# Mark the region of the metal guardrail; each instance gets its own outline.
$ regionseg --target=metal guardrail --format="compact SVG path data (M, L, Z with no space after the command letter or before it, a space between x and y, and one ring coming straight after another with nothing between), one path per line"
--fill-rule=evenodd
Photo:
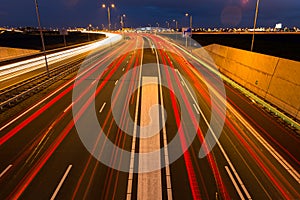
M35 53L24 55L19 56L14 58L10 58L5 60L0 60L0 66L11 64L16 62L20 62L25 60L30 59L36 58L40 56L43 56L43 54L42 52L38 52L36 53ZM106 38L107 37L104 37L99 39L87 42L71 45L70 45L66 47L62 47L54 49L46 50L47 56L51 55L53 53L57 53L61 51L68 50L74 48L83 46L97 42L102 40ZM45 58L41 58L42 60Z
M34 82L37 81L41 82L43 78L47 78L47 74L44 72L45 73L41 73L35 76L25 80L17 83L11 86L9 86L0 90L0 96L0 100L4 100L1 97L2 96L5 94L9 93L13 93L14 91L18 93L18 89L23 90L19 88L25 87L31 84L34 85ZM62 65L59 65L60 62L62 62L62 61L58 62L58 67L50 69L50 73L55 76L56 74L61 72L65 68L69 66L67 65L73 64L81 60L79 58L78 60L72 61L65 63L65 67L62 68Z
M6 107L7 108L11 107L20 101L38 92L52 84L55 81L61 79L61 78L78 70L80 66L80 62L85 60L83 59L79 59L71 61L66 65L65 63L63 69L62 66L57 63L59 67L54 68L50 71L50 75L52 75L52 77L48 78L46 73L44 73L40 76L38 75L36 76L21 82L10 87L4 89L0 91L0 100L2 101L0 104L0 113L4 111ZM119 42L123 40L119 39L112 41L110 40L109 46L119 43ZM29 85L32 83L37 80L40 82L32 87L31 86L33 85ZM98 55L93 53L93 56L88 59L93 59L98 57ZM20 87L27 87L22 91L18 90L18 88L22 88ZM101 46L101 48L105 48L109 45L108 44ZM72 67L68 66L72 64ZM67 69L66 70L67 67L71 67ZM9 96L7 97L2 97L4 96ZM11 94L14 93L16 94Z
M29 96L31 95L29 94L34 94L47 87L52 84L56 81L78 70L79 66L80 65L75 65L75 66L66 70L64 70L61 72L45 81L44 81L29 89L24 91L19 94L12 97L0 103L0 112L4 110L6 108L4 107L9 107L21 100Z

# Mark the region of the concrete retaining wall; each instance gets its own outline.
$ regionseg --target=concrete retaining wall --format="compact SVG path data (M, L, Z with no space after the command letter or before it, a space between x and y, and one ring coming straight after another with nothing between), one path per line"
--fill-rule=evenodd
M214 61L221 73L225 75L251 91L272 104L283 110L300 121L300 62L280 58L261 54L229 47L214 44L205 47L205 49ZM207 57L204 53L199 53L204 50L199 49L194 51L202 56Z
M39 53L41 51L36 50L22 49L14 48L0 47L0 61L11 59L23 56L30 55L35 53Z

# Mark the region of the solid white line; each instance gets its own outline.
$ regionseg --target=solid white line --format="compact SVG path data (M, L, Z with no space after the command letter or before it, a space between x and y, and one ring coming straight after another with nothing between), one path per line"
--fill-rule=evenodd
M72 102L64 111L64 113L68 111L73 104Z
M239 119L239 120L248 130L267 150L282 166L299 184L300 182L300 174L273 148L257 131L237 112L235 108L230 105L232 104L227 103L227 109L234 114L235 117ZM221 101L225 101L213 87L207 84L206 84L209 89L210 90L214 92L214 93Z
M196 100L196 99L193 95L190 89L185 81L183 77L177 68L176 70L175 68L175 72L177 72L181 79L184 84L185 84L188 91L194 102L196 107L198 110L199 112L200 110L200 108L197 101Z
M199 110L205 122L212 134L212 135L216 141L217 144L224 157L228 163L230 167L237 179L242 188L248 199L252 199L249 193L240 177L237 172L228 156L218 139L215 134L208 122L204 114L201 110Z
M242 188L246 195L248 199L252 199L242 180L241 179L233 165L227 154L223 148L221 144L216 136L214 132L210 126L202 111L200 109L201 115L202 115L205 122L211 131L214 138L215 138L216 142L220 149L222 153L229 165L237 179Z
M0 174L0 178L14 165L9 164L11 165L8 165L4 171Z
M221 144L215 134L207 120L204 114L201 110L197 104L196 105L198 109L198 110L203 118L205 122L212 134L212 135L216 141L216 142L224 157L228 163L230 167L237 179L242 188L248 199L252 199L242 180L241 179L233 165L227 154L223 148ZM193 97L191 92L189 88L185 82L186 86L186 87L191 96L194 101L195 103L196 101L194 97ZM177 72L181 77L184 82L184 80L180 73L177 69L175 69Z
M52 196L50 200L54 200L60 189L66 178L70 171L72 167L72 165L69 165L64 175L58 185Z
M228 167L229 166L225 166L225 168L234 186L240 198L240 199L244 200L245 199L242 193L235 180L234 179L234 178Z
M96 79L90 84L92 85L96 83L96 81L99 81Z
M199 114L200 114L195 104L193 104L194 108L199 116Z
M103 110L106 104L106 103L105 101L99 111L100 114Z
M300 182L300 176L298 172L279 154L261 135L239 114L230 104L227 104L227 108L234 114L236 118L238 118L240 121L249 131L267 150L281 165L299 184Z
M138 110L139 104L140 88L141 76L143 61L144 43L142 46L141 61L139 75L138 83L137 100L135 111L134 125L133 136L132 134L133 140L132 139L131 157L130 162L129 175L127 189L127 195L126 200L131 200L132 186L133 177L134 159L135 152L136 138L137 126ZM138 40L137 38L136 48L137 50L137 46Z
M115 82L115 85L117 85L118 81L117 79Z
M166 168L166 174L167 192L167 196L168 200L172 200L172 191L170 170L169 165L169 161L167 145L168 145L167 141L166 126L163 126L163 135L164 147L164 151L165 157L164 155L166 165L165 170ZM159 85L160 97L161 105L164 105L162 90L162 81L160 70L160 65L156 48L154 48L156 55L157 64L159 81ZM162 107L161 109L162 117L162 121L165 122L165 117L164 112Z

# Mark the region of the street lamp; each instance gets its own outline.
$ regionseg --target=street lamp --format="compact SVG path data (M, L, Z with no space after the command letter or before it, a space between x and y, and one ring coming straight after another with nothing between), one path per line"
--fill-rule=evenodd
M121 22L122 30L125 26L125 19L126 15L124 14L122 15L121 16Z
M105 5L107 4L102 4L102 8L106 8L107 6L108 20L108 31L110 31L111 25L110 7L113 8L115 8L115 4L112 4L108 6Z
M185 15L186 17L190 16L190 23L189 28L191 29L191 33L192 35L192 15L189 15L187 12ZM187 46L187 36L186 38L186 48ZM190 47L191 45L191 36L190 37Z
M91 31L92 25L93 24L89 24L88 26L88 41L90 41L90 33L89 35L90 32L89 31Z
M177 31L178 27L178 21L174 19L173 18L173 22L175 22L175 31Z
M185 15L186 17L190 16L190 27L192 30L192 15L189 15L187 12Z
M40 20L40 18L38 4L37 0L35 0L36 13L37 17L38 23L40 34L41 39L42 43L43 52L45 60L45 64L48 77L50 77L50 75L48 65L47 58L45 48L44 39L42 30Z
M169 30L170 26L170 25L168 21L166 21L166 23Z
M253 51L254 44L254 40L256 25L258 13L258 9L259 3L260 0L257 0L256 4L256 8L254 20L253 32L251 46L251 51Z

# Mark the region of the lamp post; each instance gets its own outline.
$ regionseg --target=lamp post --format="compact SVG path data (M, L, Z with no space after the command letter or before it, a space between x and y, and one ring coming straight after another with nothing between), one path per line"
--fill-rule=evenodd
M167 20L166 22L168 29L170 28L170 24Z
M191 35L192 33L192 15L191 15L187 13L185 15L186 17L191 16L189 18L190 24L189 22L189 27L191 30ZM190 47L191 45L191 36L190 38ZM187 45L187 37L186 39L186 47Z
M108 20L108 31L110 31L111 27L111 20L110 7L113 8L115 8L115 4L113 4L106 6L106 4L102 4L102 8L106 8L107 6Z
M121 22L122 30L125 26L125 19L126 15L124 14L122 15L121 16Z
M50 77L50 75L48 65L46 53L45 48L44 39L42 30L40 20L40 18L38 4L37 0L35 0L36 13L38 22L39 30L42 43L42 47L45 60L45 65L48 77Z
M124 13L122 16L121 14L121 22L120 20L121 25L121 29L124 41L125 39L124 28L125 24L124 19L126 16Z
M189 26L192 30L192 15L189 15L187 12L185 15L186 17L190 16L189 21Z
M88 27L88 41L90 41L90 36L89 32L91 31L92 24L89 24Z
M254 43L255 32L257 19L258 13L258 8L260 0L257 0L256 5L255 15L254 20L253 32L251 46L251 51L253 51Z
M173 22L175 22L175 31L177 31L178 27L178 21L174 19L173 18Z

